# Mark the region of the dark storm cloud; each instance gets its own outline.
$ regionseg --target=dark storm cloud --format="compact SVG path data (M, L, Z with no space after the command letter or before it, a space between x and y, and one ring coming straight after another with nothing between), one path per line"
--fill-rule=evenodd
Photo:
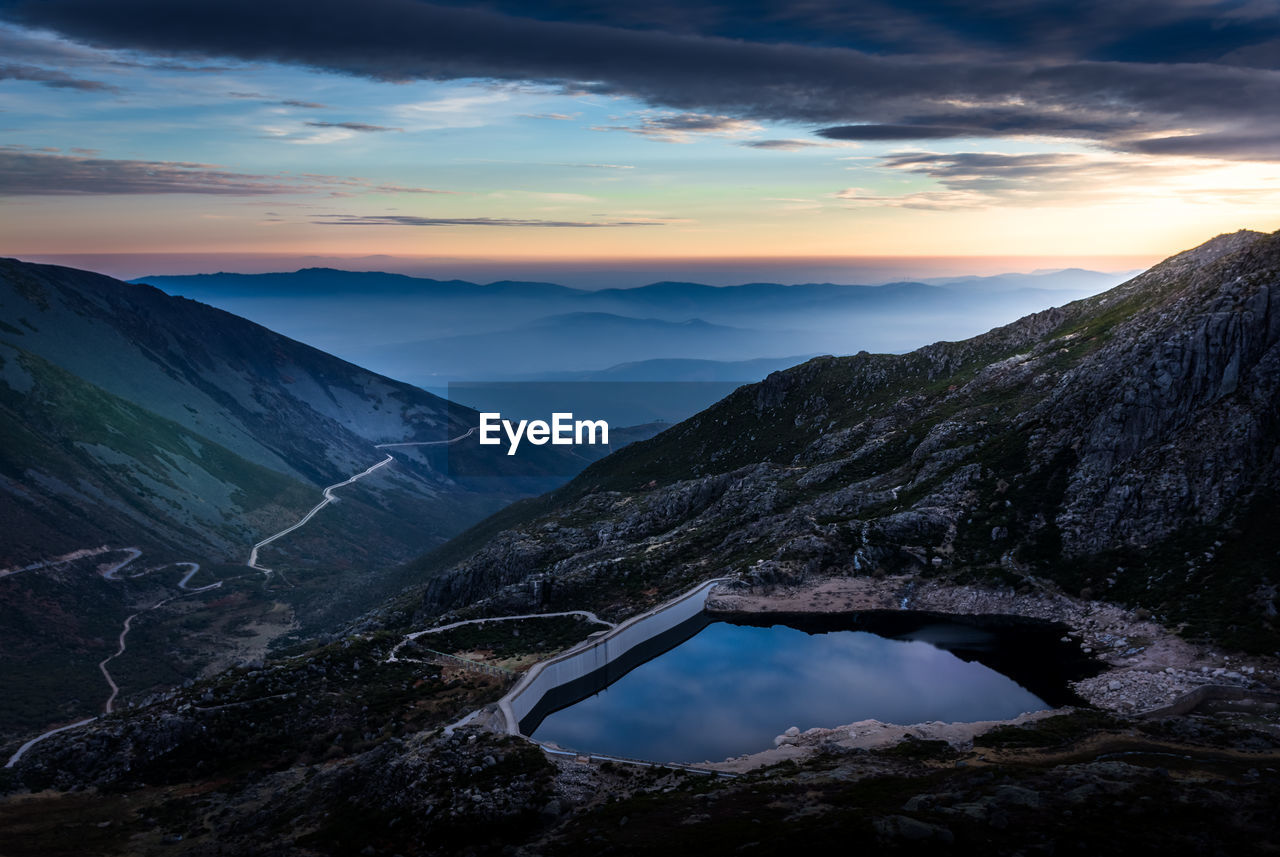
M310 127L327 128L339 128L358 132L373 133L382 132L403 131L403 129L355 122L306 122L305 124Z
M609 0L492 0L484 5L506 14L551 22L577 22L690 35L713 35L749 41L850 47L875 54L966 54L995 53L1039 59L1054 58L1163 62L1202 62L1253 51L1257 60L1275 68L1280 57L1263 55L1267 41L1280 37L1280 18L1273 0L979 0L757 0L691 3L686 0L648 0L644 3L620 3ZM465 6L467 2L444 0L444 5Z
M558 82L586 92L632 96L685 114L812 123L853 135L900 134L837 139L936 139L950 128L975 137L1043 134L1101 142L1195 131L1210 155L1268 105L1280 104L1280 75L1266 46L1280 38L1280 7L1272 0L976 0L920 0L706 3L504 2L482 9L403 0L283 0L273 3L245 0L0 0L0 14L100 47L128 48L186 57L217 57L289 63L390 81L466 78ZM662 139L706 131L641 127L626 129Z
M118 88L101 82L73 77L65 72L28 65L8 63L0 65L0 80L16 80L34 82L47 87L63 89L100 92L119 92Z
M548 220L480 217L462 218L443 218L400 215L318 215L313 223L320 225L347 226L406 226L421 227L466 226L558 228L587 228L664 225L661 221L649 220L601 221L558 221Z

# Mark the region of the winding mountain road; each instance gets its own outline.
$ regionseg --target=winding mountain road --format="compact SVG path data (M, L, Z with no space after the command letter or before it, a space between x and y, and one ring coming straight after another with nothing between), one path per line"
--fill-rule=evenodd
M104 545L98 548L80 549L47 560L39 561L20 567L12 567L0 570L0 578L11 576L19 573L66 565L79 560L107 553L118 552L118 548L111 548Z
M187 571L178 582L178 587L185 591L181 594L171 596L128 616L124 621L122 630L118 638L118 650L97 664L110 690L110 694L104 704L103 714L111 714L120 690L107 668L107 664L127 652L126 638L131 629L133 620L143 613L156 609L173 600L223 586L222 580L200 587L189 586L191 580L200 570L200 564L193 562L178 562L168 563L122 578L120 573L127 566L142 556L142 551L134 547L92 551L74 552L76 559L99 554L122 551L127 554L125 558L101 570L100 574L104 580L119 582L140 577L171 566L185 567ZM33 747L53 735L86 725L99 718L95 716L49 730L24 743L8 760L4 767L11 768ZM56 560L38 565L42 567L57 564ZM23 570L35 570L31 567Z
M527 619L550 618L576 616L584 618L591 622L611 628L616 627L615 623L602 620L591 611L575 610L561 612L513 615L464 620L409 633L391 650L385 662L390 663L400 662L396 653L405 645L424 635L438 633L469 625Z
M26 571L34 571L105 553L123 551L127 556L99 571L104 580L118 582L137 578L172 565L188 569L177 585L184 593L171 596L128 616L119 635L117 651L99 662L98 667L110 690L110 694L104 704L103 714L112 714L120 689L107 668L108 664L126 653L128 636L133 620L144 613L154 610L178 598L221 587L223 580L199 587L190 586L190 580L200 571L200 564L193 562L174 562L144 570L136 574L122 576L121 572L144 553L137 547L103 548L83 549L55 558L21 567L0 570L0 578ZM246 566L269 575L273 570L258 565L258 553L261 548L305 525L322 509L336 499L333 491L358 481L394 461L394 456L388 453L385 459L346 480L324 488L322 500L294 524L253 545ZM96 716L49 730L24 743L7 761L4 767L11 768L33 747L51 736L86 725L97 720ZM400 442L374 445L377 450L452 444L473 435L479 427L471 427L467 432L454 438L440 441Z
M26 752L39 743L48 738L59 733L87 725L99 718L95 716L77 722L52 729L26 742L9 758L4 767L11 768L19 761Z
M332 492L336 489L354 483L395 460L389 453L384 460L353 476L343 481L327 487L323 489L323 499L297 522L290 526L253 545L246 566L261 571L265 574L271 573L271 569L259 566L257 562L259 549L300 528L310 521L319 511L336 499Z
M337 499L332 492L362 479L396 460L390 453L384 460L343 481L324 488L322 500L294 524L253 545L246 565L265 574L272 574L272 569L258 565L258 554L260 549L307 524L319 511ZM375 445L374 449L389 449L424 446L447 445L463 440L476 432L479 427L472 427L465 433L454 438L441 441L407 442L380 444Z
M130 554L122 560L101 571L101 575L105 580L120 581L119 572L142 555L142 551L135 547L128 547L119 549Z

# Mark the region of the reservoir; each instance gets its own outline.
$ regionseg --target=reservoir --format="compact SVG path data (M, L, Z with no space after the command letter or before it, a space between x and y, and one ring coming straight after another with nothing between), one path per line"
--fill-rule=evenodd
M773 738L789 728L833 727L866 719L898 724L999 720L1075 702L1066 682L1097 671L1074 642L1063 642L1061 626L1007 617L959 617L894 611L856 615L798 614L718 618L699 612L627 659L551 692L519 722L521 733L574 751L664 762L716 761L773 747Z

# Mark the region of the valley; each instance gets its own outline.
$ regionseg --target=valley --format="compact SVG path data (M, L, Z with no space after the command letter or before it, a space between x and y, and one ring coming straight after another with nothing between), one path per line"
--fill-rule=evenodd
M189 586L189 582L200 570L200 564L192 562L176 562L171 565L186 568L186 573L177 581L177 587L184 593L165 598L125 618L118 639L118 649L98 663L98 668L111 691L103 706L103 714L110 714L121 690L106 667L110 662L124 655L127 649L126 639L134 619L147 612L158 609L176 598L220 588L225 581L221 580L198 587ZM258 564L258 553L261 548L303 527L323 508L337 499L332 492L355 482L395 460L389 453L386 459L343 481L327 487L322 491L323 499L297 522L253 545L245 566L269 576L275 572ZM24 571L37 571L44 568L117 551L100 548L78 550L52 560L34 563L20 569L7 569L0 573L0 577ZM91 723L95 718L88 718L71 724L54 728L21 745L7 761L5 767L13 767L25 753L45 738ZM125 558L110 565L100 566L98 570L103 580L120 581L122 570L141 557L143 552L136 547L118 549L126 554ZM402 448L453 444L469 437L477 430L473 427L466 432L448 440L408 442L376 445L377 449ZM166 566L147 568L126 577L134 578L162 570Z

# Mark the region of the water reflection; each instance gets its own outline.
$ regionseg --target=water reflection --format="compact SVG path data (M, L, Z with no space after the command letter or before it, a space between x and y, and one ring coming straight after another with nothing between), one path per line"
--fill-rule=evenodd
M785 626L756 627L716 621L682 644L643 664L599 692L548 716L533 730L533 736L575 750L662 761L718 760L771 747L773 738L788 727L833 726L870 718L897 723L1004 719L1051 706L1009 678L977 662L967 662L937 645L977 649L992 643L979 628L941 624L929 625L909 634L912 639L890 639L860 630L811 634Z

